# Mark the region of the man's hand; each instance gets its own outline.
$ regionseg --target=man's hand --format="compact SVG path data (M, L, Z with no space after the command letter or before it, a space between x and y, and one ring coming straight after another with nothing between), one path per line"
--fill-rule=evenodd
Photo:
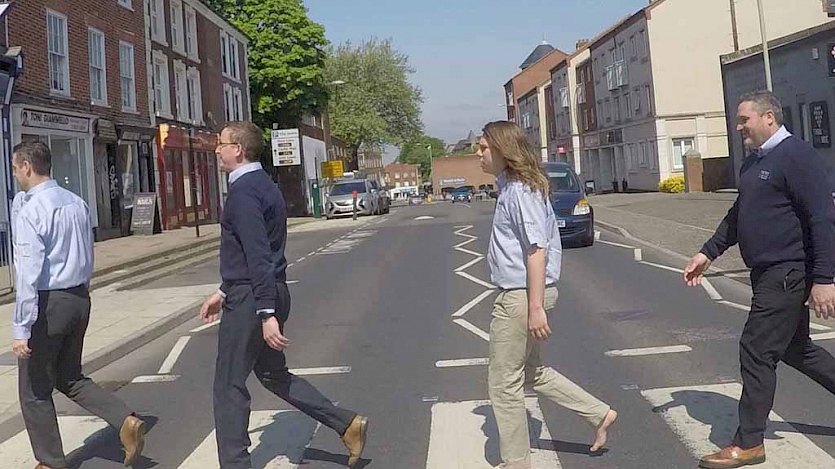
M835 318L835 285L831 284L814 284L811 290L810 296L808 304L811 308L815 310L817 317L822 319Z
M223 300L223 297L217 292L216 292L209 296L202 306L198 316L205 322L210 323L216 321L220 313Z
M684 271L684 280L687 285L692 287L700 285L704 277L704 274L710 266L712 262L708 257L701 253L697 253L690 261Z
M16 356L20 359L26 359L30 358L32 351L28 345L28 339L17 340L17 339L13 341L13 351Z
M289 341L281 332L278 321L275 317L271 317L266 320L262 321L262 326L263 338L269 347L277 351L284 351L289 345Z
M538 340L546 340L551 336L551 331L548 324L548 320L546 312L542 305L534 307L529 307L528 322L528 329L530 336Z

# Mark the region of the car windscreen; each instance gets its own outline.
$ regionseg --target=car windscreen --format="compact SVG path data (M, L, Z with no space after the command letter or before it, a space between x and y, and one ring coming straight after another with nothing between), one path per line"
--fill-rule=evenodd
M580 188L576 178L567 170L558 170L548 170L547 173L550 184L550 188L551 192L579 192Z
M333 186L330 191L330 195L333 196L348 195L353 193L353 191L357 191L358 194L362 194L366 192L366 184L363 182L353 182L351 183L337 184Z

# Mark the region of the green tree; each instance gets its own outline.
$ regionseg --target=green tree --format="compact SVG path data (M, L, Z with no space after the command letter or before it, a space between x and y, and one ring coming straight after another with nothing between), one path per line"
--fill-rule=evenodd
M398 157L398 162L409 164L419 164L422 178L426 180L429 175L431 169L430 154L433 159L445 155L445 145L442 140L426 135L421 136L403 144L400 148L400 153Z
M224 17L249 38L249 77L253 111L253 121L267 131L275 122L284 127L293 127L299 123L303 115L323 108L327 102L327 90L324 79L325 50L328 45L323 26L312 21L307 15L307 11L301 0L208 0L209 6Z
M372 39L355 46L348 42L329 49L325 70L325 82L331 84L331 96L328 106L332 133L345 142L352 150L354 170L356 165L356 156L360 147L381 151L385 144L400 145L412 139L421 132L420 107L422 100L422 90L409 82L409 77L414 71L409 64L407 56L393 49L390 40Z

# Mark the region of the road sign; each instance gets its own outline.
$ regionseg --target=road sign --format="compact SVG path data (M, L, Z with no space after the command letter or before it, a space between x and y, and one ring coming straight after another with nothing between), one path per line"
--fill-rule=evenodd
M335 178L342 177L344 172L344 168L343 161L339 160L333 161L327 161L321 162L321 178Z
M299 129L285 129L283 130L271 130L271 136L273 165L277 167L296 166L301 164L300 137Z

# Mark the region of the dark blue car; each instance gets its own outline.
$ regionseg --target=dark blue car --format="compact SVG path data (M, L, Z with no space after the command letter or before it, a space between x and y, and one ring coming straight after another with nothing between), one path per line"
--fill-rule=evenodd
M543 164L550 183L550 198L558 223L563 244L574 244L582 246L591 246L594 242L594 217L593 210L585 196L585 193L576 174L570 165L560 162L549 162Z

